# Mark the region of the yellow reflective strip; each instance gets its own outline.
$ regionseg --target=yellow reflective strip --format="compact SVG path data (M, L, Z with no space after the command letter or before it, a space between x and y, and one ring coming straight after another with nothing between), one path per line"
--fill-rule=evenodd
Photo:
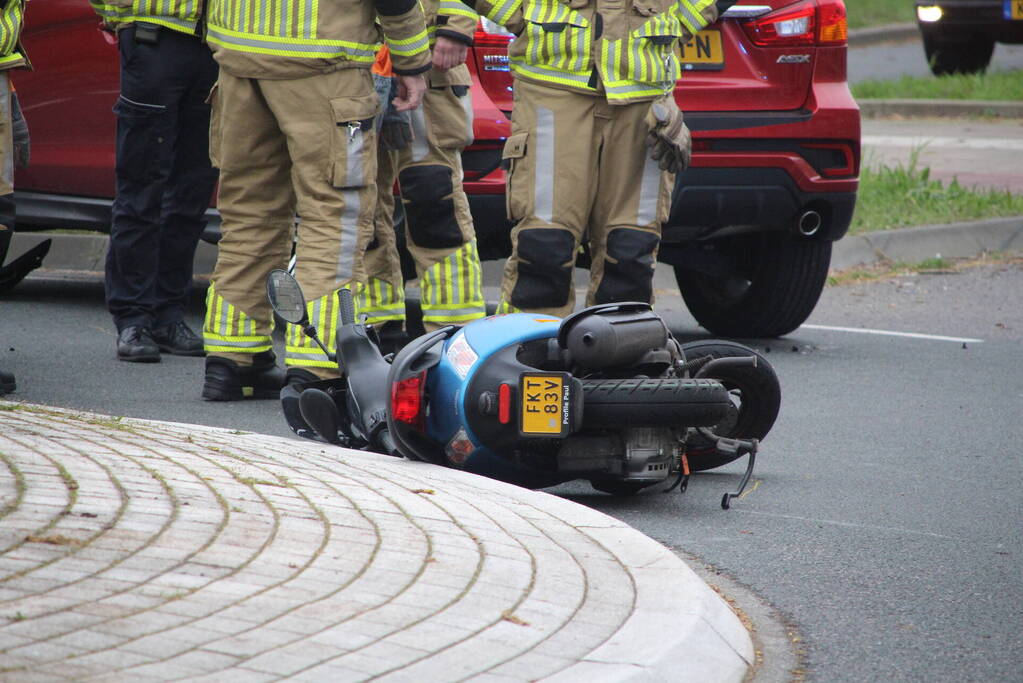
M270 339L270 337L266 335L253 335L243 336L233 335L225 336L210 332L204 332L204 338L210 338L215 340L227 342L254 343L264 342Z
M329 296L329 310L330 314L329 319L329 326L324 334L328 337L326 345L329 351L335 352L336 346L336 332L339 316L339 303L337 297L336 292L332 292ZM356 308L356 316L358 313L357 306Z
M233 50L250 53L304 58L319 58L330 59L344 56L347 61L363 63L373 63L376 58L372 55L364 56L345 52L331 51L294 51L283 49L264 48L251 46L241 46L235 43L224 41L208 35L207 42Z
M204 344L204 349L208 352L217 353L215 352L246 353L257 354L272 349L272 344L267 344L263 346L253 347L244 347L222 346L208 344Z
M402 39L396 39L388 36L387 41L390 46L400 45L409 45L415 43L422 42L427 36L427 31L421 31L413 36Z

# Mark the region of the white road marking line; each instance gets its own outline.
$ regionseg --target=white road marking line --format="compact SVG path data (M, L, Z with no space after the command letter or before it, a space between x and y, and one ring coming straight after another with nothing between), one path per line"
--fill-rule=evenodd
M960 343L984 343L983 339L957 337L916 333L901 332L866 328L857 328L808 324L803 324L802 328L830 331L846 332L864 334L872 334L876 335L901 337Z
M861 144L867 147L914 147L937 148L953 148L977 150L1010 150L1023 151L1023 139L1013 138L978 138L945 136L895 135L862 135Z

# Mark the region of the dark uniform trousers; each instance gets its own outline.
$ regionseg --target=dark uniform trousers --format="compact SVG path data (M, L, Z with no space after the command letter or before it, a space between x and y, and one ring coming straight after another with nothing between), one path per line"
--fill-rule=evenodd
M190 34L150 25L135 26L120 30L121 92L113 111L117 115L116 194L113 206L110 244L106 266L106 302L119 331L130 325L164 326L180 321L189 298L196 245L205 226L204 216L218 177L210 162L208 150L210 108L206 101L217 76L217 66L207 45Z

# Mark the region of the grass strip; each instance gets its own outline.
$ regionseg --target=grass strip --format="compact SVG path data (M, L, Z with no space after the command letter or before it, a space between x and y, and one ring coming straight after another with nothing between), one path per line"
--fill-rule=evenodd
M973 258L963 258L951 259L939 257L929 259L916 263L908 263L885 261L869 265L834 271L828 277L827 284L831 286L840 286L887 279L915 274L948 274L959 273L975 267L1023 266L1023 252L988 252Z
M912 22L916 21L915 8L913 3L906 0L846 0L849 25L851 29L883 25L895 23Z
M857 99L878 98L906 98L972 100L1014 101L1023 100L1023 69L977 74L957 74L938 77L920 77L906 76L890 80L867 80L852 85L852 92Z
M856 211L849 233L856 234L912 226L948 223L1004 216L1023 215L1023 196L1006 190L962 187L956 179L948 183L930 177L930 167L919 167L918 159L920 150L914 149L908 163L893 167L864 165L861 171Z

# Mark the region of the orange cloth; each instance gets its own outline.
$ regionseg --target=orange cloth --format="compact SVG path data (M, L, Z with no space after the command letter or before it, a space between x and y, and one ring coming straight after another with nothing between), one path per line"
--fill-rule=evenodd
M385 44L378 50L375 63L371 67L372 73L389 77L393 75L392 65L388 46Z

